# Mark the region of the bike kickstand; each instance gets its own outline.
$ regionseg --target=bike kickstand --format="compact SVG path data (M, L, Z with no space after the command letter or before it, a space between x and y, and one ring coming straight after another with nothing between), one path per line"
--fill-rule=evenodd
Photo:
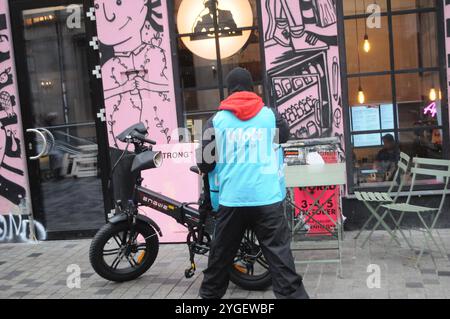
M192 251L192 249L193 248L189 247L190 253L190 260L191 264L190 268L186 269L185 272L185 277L188 279L192 278L195 274L197 268L195 262L195 255Z

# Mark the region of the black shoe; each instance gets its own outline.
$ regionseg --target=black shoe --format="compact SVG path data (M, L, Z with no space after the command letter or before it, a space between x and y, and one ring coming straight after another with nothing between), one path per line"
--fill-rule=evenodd
M310 298L304 287L303 283L302 283L296 294L296 299L310 299Z

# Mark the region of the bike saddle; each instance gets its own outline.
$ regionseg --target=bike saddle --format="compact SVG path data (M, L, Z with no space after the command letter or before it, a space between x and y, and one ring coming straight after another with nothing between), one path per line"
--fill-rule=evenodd
M201 174L200 169L196 166L192 166L191 168L190 166L190 171L199 175Z
M138 123L130 127L117 136L117 139L122 142L126 142L127 137L131 135L131 133L135 131L136 132L143 135L147 135L147 130L146 126L142 123Z

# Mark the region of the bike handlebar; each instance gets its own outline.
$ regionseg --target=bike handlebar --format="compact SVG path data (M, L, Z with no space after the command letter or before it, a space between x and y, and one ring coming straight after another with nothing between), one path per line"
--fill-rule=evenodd
M152 145L156 145L157 143L158 142L146 138L145 135L139 133L135 131L131 133L131 137L134 138L135 138L143 142L145 142Z
M191 168L190 166L190 171L196 174L200 175L202 174L200 170L197 166L192 166Z

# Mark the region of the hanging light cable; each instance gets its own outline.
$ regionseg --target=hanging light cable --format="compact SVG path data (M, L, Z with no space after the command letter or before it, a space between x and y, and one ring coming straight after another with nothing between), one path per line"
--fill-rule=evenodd
M371 48L371 44L369 40L368 32L367 27L367 20L368 19L364 18L365 24L364 22L365 28L365 32L364 39L363 48L366 53L370 52ZM363 2L363 10L367 13L365 2L365 0Z
M437 100L438 96L438 95L437 91L435 87L434 75L435 74L431 73L432 80L432 84L431 88L429 92L429 100L433 102ZM429 25L427 29L428 30L429 42L429 51L430 65L431 67L433 65L432 52L433 54L432 43L431 35L433 34L431 31L431 21L430 19Z
M355 25L356 36L357 56L358 72L360 75L361 71L361 65L359 49L359 41L358 24L358 20L359 19L355 18ZM361 83L361 77L358 77L359 83L357 98L357 99L360 104L364 104L365 102L365 96ZM355 9L354 7L355 13L355 17L357 16L357 4L356 0L355 1Z

